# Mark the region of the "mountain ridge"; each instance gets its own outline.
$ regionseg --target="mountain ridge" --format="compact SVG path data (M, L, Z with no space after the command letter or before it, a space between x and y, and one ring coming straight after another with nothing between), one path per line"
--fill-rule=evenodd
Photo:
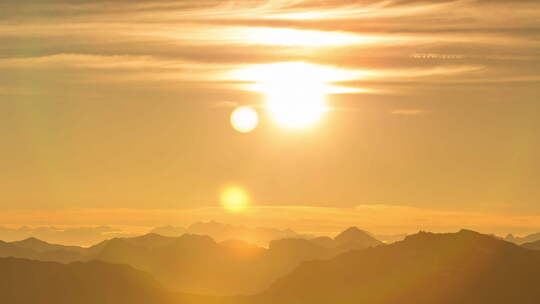
M468 230L462 230L456 233L440 234L424 232L409 236L404 240L393 244L374 247L359 251L349 251L329 260L304 262L291 273L278 280L266 291L253 299L258 303L329 303L328 301L345 304L352 303L424 303L428 304L451 303L536 303L540 296L540 290L535 287L540 281L540 252L531 251L497 238ZM310 278L309 282L302 278Z

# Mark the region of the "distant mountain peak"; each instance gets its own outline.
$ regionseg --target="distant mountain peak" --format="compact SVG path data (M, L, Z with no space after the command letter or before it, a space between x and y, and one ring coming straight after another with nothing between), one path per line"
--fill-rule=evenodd
M34 237L30 237L23 240L17 241L10 243L17 247L26 248L28 248L39 251L59 247L59 245L53 245L41 240Z
M343 233L360 232L364 232L364 231L360 229L356 226L352 226L348 228L341 233Z
M376 239L367 232L358 228L354 226L350 227L336 236L333 240L334 240L334 246L342 248L357 249L362 249L382 244L382 242Z
M163 239L168 239L169 237L161 235L156 233L151 232L137 237L135 237L131 239L138 240L146 240Z
M206 235L188 234L183 234L182 236L175 238L175 240L174 244L177 246L189 246L193 248L203 248L214 247L218 245L216 241L212 238L211 237Z
M466 229L463 229L454 233L436 233L420 231L419 233L407 236L404 241L397 242L404 246L406 245L419 249L426 250L426 248L439 248L439 246L448 246L456 248L467 248L471 249L476 248L480 248L483 250L488 250L511 246L516 246L492 235L483 234L478 232Z
M50 244L46 242L34 237L29 237L27 238L17 242L18 243L29 243L46 244Z
M480 233L469 229L461 229L458 233L458 234L465 235L475 236L479 236L484 235Z
M373 239L373 238L370 234L363 230L362 230L355 226L348 228L344 231L337 235L334 239L334 240L339 241L354 241L354 240L370 238Z

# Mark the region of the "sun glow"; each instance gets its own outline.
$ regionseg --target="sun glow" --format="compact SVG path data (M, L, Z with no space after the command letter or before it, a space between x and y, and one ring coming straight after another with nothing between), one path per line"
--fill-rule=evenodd
M220 201L223 207L227 210L231 212L240 212L246 209L249 203L250 199L248 193L241 187L234 185L230 185L223 188L220 194Z
M323 90L316 85L305 82L290 83L286 82L278 82L274 83L269 83L265 84L262 90L266 96L267 102L267 108L275 120L279 125L294 129L301 129L315 124L321 117L325 110L326 96Z
M249 28L240 28L236 30L236 35L243 40L255 44L269 45L288 46L316 46L321 47L328 46L375 43L382 38L371 36L365 36L341 32L330 32L310 30L303 30L284 28L260 27L251 27Z
M266 98L266 108L271 114L275 121L281 126L294 129L301 129L311 126L320 120L327 107L326 100L326 94L355 92L357 90L331 85L332 82L343 81L359 77L361 72L341 70L336 68L300 62L285 62L281 63L252 66L246 69L235 71L232 78L252 82L247 89L263 93Z
M259 120L258 114L252 107L243 106L234 110L231 115L230 120L232 127L237 131L243 133L247 133L253 131L257 127Z

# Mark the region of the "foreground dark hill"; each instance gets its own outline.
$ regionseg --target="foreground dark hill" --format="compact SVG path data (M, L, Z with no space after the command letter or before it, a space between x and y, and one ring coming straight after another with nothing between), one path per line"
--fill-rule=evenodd
M136 270L126 265L113 265L96 261L81 263L64 264L12 258L0 258L0 303L13 304L150 304L163 304L180 303L173 300L173 295L165 291L147 274Z
M540 303L540 252L529 250L496 238L470 231L464 230L457 233L445 234L421 233L407 237L404 241L384 246L346 253L328 261L314 261L304 263L290 274L277 281L269 290L259 296L242 300L246 303L311 303L322 303L419 304L477 304L512 303L527 304Z

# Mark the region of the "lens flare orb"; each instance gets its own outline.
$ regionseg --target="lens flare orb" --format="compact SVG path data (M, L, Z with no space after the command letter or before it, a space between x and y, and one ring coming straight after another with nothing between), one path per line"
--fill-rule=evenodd
M244 210L248 207L250 200L249 195L245 189L239 186L234 185L230 185L223 188L220 194L220 201L222 205L227 211L234 212L240 212Z
M247 133L253 131L257 126L259 122L259 117L257 111L250 107L246 106L241 106L243 107L236 108L232 113L230 117L230 121L233 128L237 131L243 133Z

